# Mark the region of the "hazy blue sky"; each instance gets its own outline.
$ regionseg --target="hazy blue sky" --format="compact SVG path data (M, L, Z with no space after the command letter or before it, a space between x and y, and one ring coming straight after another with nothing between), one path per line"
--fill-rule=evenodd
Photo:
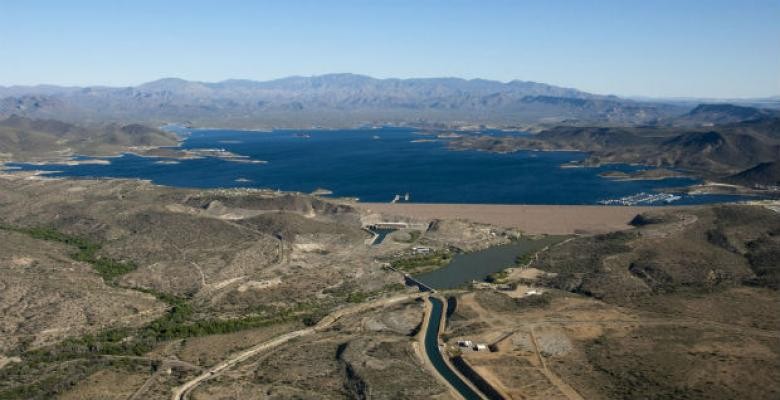
M229 78L268 79L294 75L352 72L381 77L417 77L450 76L504 80L533 80L595 92L625 95L735 97L780 95L780 0L741 0L457 1L292 1L118 1L28 1L0 0L0 85L49 83L73 85L131 85L163 77L216 81Z

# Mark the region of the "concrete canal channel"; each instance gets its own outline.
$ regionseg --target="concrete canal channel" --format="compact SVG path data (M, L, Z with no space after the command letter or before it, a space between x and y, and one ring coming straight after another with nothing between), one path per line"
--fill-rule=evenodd
M438 345L438 337L442 320L444 307L443 303L440 299L430 296L429 300L432 306L427 328L425 334L424 342L425 352L432 365L441 376L466 400L480 400L485 398L462 379L459 375L455 373L445 361Z

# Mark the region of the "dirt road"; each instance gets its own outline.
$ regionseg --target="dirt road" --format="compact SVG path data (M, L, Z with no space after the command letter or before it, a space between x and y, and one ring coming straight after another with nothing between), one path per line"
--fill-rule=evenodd
M344 316L365 311L374 308L383 307L421 297L427 295L424 293L413 293L388 298L378 299L374 301L345 308L335 311L324 318L315 326L287 333L265 342L260 343L248 349L232 355L220 363L210 368L200 375L174 389L172 396L172 400L181 400L186 399L190 392L199 385L235 365L255 355L286 343L294 339L325 330Z

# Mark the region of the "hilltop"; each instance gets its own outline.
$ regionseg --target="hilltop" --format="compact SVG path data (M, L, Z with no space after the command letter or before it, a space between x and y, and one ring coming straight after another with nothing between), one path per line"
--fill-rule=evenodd
M738 184L745 185L779 186L780 186L780 162L775 161L773 162L769 162L761 163L752 168L746 170L727 178L727 181Z
M506 398L571 399L703 399L774 398L780 389L780 341L780 295L778 288L780 273L776 260L780 249L780 214L761 206L713 206L709 207L656 208L634 218L634 229L593 236L580 236L554 246L495 277L502 282L498 285L476 285L475 290L453 293L450 302L455 309L444 335L452 353ZM487 343L491 352L468 351L457 343L463 340ZM536 294L522 296L530 289Z
M700 104L686 114L676 118L671 122L676 125L718 125L749 121L755 121L775 117L780 117L780 111L776 110L723 103L715 104Z
M54 120L36 120L14 115L0 121L0 160L6 159L16 161L47 160L75 155L112 155L139 147L144 148L164 146L175 146L179 139L173 134L139 124L109 124L87 127Z
M529 137L480 135L476 136L465 136L452 142L451 147L455 149L475 149L498 152L509 152L521 150L572 150L588 152L590 156L584 161L585 165L595 166L607 163L621 163L640 164L656 167L683 169L699 176L711 179L722 179L760 164L780 160L780 118L760 117L752 120L713 126L697 127L647 126L641 127L567 126L552 127ZM743 183L751 183L756 174L747 174L742 176ZM762 110L753 110L750 115L757 115Z

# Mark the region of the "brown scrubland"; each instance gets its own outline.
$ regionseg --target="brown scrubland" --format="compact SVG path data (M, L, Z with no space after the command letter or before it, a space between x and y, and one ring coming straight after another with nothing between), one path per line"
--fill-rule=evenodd
M256 398L452 398L452 392L429 370L417 345L426 309L399 275L383 265L410 256L412 247L423 246L455 254L509 242L523 233L579 233L530 257L522 257L504 273L493 276L492 283L436 293L455 305L443 335L446 354L468 365L505 398L540 399L777 398L780 388L779 214L763 206L733 205L670 208L473 206L378 205L274 191L173 189L133 180L54 180L21 172L1 175L0 180L0 399L97 398L170 399L174 389L244 350L332 318L327 326L247 357L194 387L187 395L193 399ZM414 222L428 229L402 229L373 246L364 225L384 220ZM403 293L404 302L331 316L361 303L368 305ZM459 347L456 341L465 339L490 345L490 351L477 352Z

